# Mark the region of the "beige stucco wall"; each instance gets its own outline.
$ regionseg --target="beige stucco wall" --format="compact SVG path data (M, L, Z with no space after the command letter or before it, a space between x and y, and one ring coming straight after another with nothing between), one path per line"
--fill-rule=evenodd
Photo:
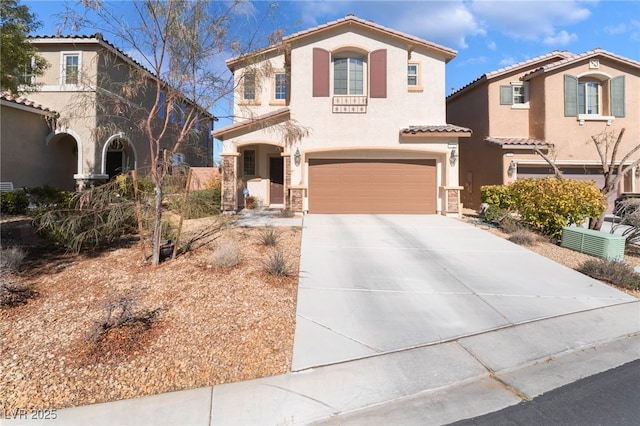
M536 74L531 78L524 77L540 67L553 61L541 62L489 80L480 81L460 94L448 100L447 107L448 120L472 129L474 133L470 140L461 140L460 169L460 183L466 187L461 196L463 203L475 208L479 206L480 200L479 190L482 185L508 183L516 177L508 177L507 170L512 160L519 165L546 165L545 160L530 150L514 147L503 147L483 141L487 136L498 137L532 138L551 143L555 146L555 160L559 166L592 166L600 164L599 156L590 137L606 130L616 132L622 128L626 129L618 160L633 147L640 144L640 74L637 68L600 56L600 69L590 71L588 59L554 71ZM625 74L625 117L614 117L610 123L605 119L581 122L577 117L564 117L564 75L582 76L594 72L607 79ZM500 86L519 81L523 76L528 85L529 104L525 106L500 105ZM618 191L640 191L640 183L630 175ZM608 89L604 88L600 103L606 105L601 115L609 116L609 103ZM635 160L640 154L635 154L631 160Z
M623 152L627 152L634 146L640 144L640 70L621 65L601 56L599 70L589 70L587 59L570 68L562 69L545 76L544 92L546 103L546 109L544 113L544 139L556 146L557 155L559 160L568 161L600 161L597 152L591 141L591 137L603 131L619 131L622 127L626 129L622 144ZM594 121L585 121L582 125L576 117L564 117L563 91L565 74L579 76L596 72L605 77L616 77L620 75L625 75L625 117L612 118L610 126L606 120ZM609 116L608 105L600 115Z
M291 156L291 186L304 186L308 185L308 159L313 158L413 158L436 159L438 186L458 186L458 165L451 167L449 163L450 152L458 143L458 137L400 137L400 129L413 125L446 125L445 101L445 57L424 48L416 48L411 54L411 62L420 64L421 91L409 91L407 84L408 45L397 38L384 37L379 32L362 29L348 30L342 27L297 40L293 43L291 51L291 77L289 89L291 119L309 130L309 136L291 148L283 146L281 135L271 129L256 130L224 141L223 153L234 153L250 144L280 144L284 153ZM332 52L349 47L369 53L379 49L387 49L387 98L371 98L365 89L368 104L365 113L334 113L332 109L332 97L312 97L312 58L314 46ZM241 89L235 92L235 114L237 121L281 109L284 105L271 103L273 96L272 76L268 75L267 80L261 83L259 101L248 105L241 102ZM274 69L284 69L284 55L279 54L266 59ZM295 166L293 156L297 148L303 157L300 166ZM244 70L240 67L234 74L238 87ZM438 212L443 208L444 194L439 194ZM269 68L257 63L254 68L260 70ZM368 79L368 63L364 74ZM258 171L263 170L258 163Z
M33 187L49 185L68 190L73 190L75 185L72 176L75 170L77 154L74 154L74 144L67 137L47 144L47 136L50 132L43 115L35 110L31 111L24 107L18 107L4 102L0 108L0 151L0 180L4 182L13 182L14 188Z

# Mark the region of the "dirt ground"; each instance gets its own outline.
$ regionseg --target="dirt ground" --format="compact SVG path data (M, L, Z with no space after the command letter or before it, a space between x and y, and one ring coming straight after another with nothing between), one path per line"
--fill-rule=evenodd
M77 256L32 250L20 273L6 277L35 287L38 296L22 306L0 309L0 412L76 406L238 381L284 373L290 370L293 346L301 234L301 228L272 228L279 233L277 247L262 246L261 235L270 228L240 228L229 226L224 217L186 221L183 242L206 230L213 234L199 242L204 245L155 268L143 263L140 247L134 242L118 248ZM95 343L90 340L97 323L105 320L107 302L124 295L134 301L133 313L157 311L157 319L148 329L140 325L111 330ZM575 269L590 256L563 248L541 239L530 249ZM230 269L218 268L214 259L215 249L236 243L242 253L240 265ZM286 277L271 276L264 271L264 261L277 250L282 250L292 275ZM509 236L479 221L474 212L465 212L464 220L504 238ZM631 265L640 265L640 254L626 256ZM639 298L640 292L626 291Z
M275 228L279 234L277 247L263 246L260 240L265 228L240 228L225 226L211 236L203 247L155 267L143 264L140 246L132 245L86 256L64 255L32 252L21 272L11 278L35 286L38 296L22 306L0 309L0 342L1 346L0 375L1 411L59 408L103 402L262 377L287 372L291 365L295 319L301 228ZM133 313L158 310L157 320L148 329L139 325L112 330L96 343L89 341L96 323L105 319L107 301L125 295L134 300ZM231 269L217 268L212 260L215 248L232 242L236 242L241 249L241 264ZM265 273L263 263L274 250L281 250L289 264L291 276L279 277ZM216 229L221 225L216 218L186 222L185 240L203 229Z

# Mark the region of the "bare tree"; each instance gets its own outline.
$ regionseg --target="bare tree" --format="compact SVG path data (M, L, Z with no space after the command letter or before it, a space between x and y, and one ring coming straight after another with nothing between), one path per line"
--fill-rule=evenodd
M606 129L598 134L591 136L591 141L594 145L597 151L600 160L601 170L604 180L603 184L600 190L605 201L612 195L616 193L622 179L636 167L640 164L640 158L631 161L632 156L640 149L640 143L634 146L618 160L621 149L622 139L626 128L622 128L619 132L614 129L608 130ZM548 155L541 151L540 147L536 146L534 149L554 170L555 176L562 179L562 174L556 163L555 158ZM589 222L589 228L597 230L601 229L606 212L606 210L597 218L591 218Z
M233 93L233 78L224 65L223 59L228 55L238 56L247 51L254 49L260 38L259 23L244 21L252 25L239 25L239 18L250 16L251 3L241 0L222 2L203 0L146 0L127 3L132 12L124 20L115 4L98 0L80 0L85 14L71 9L65 16L66 23L77 29L86 28L99 29L138 62L126 68L119 80L109 76L109 80L97 84L108 89L98 94L104 98L95 105L109 105L103 108L101 123L96 132L110 132L122 125L123 118L148 140L149 157L149 174L155 189L154 212L155 216L152 240L152 264L157 265L160 260L161 231L165 182L170 170L166 162L171 162L173 154L180 153L192 140L210 129L202 124L202 117L211 111L215 103ZM293 124L284 128L284 139L288 140L297 134ZM264 41L272 44L281 38L282 31L275 31ZM269 13L276 8L268 8Z

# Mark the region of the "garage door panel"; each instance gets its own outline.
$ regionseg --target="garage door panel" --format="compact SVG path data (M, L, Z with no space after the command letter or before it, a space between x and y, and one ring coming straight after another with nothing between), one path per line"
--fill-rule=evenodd
M309 213L436 213L436 191L435 160L339 160L311 159L309 171Z

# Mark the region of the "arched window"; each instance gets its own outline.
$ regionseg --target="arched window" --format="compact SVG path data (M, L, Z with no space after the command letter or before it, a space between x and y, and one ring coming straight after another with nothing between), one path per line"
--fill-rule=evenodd
M364 95L365 79L365 71L364 73L365 64L364 57L352 55L346 57L342 56L333 58L333 69L334 95Z

